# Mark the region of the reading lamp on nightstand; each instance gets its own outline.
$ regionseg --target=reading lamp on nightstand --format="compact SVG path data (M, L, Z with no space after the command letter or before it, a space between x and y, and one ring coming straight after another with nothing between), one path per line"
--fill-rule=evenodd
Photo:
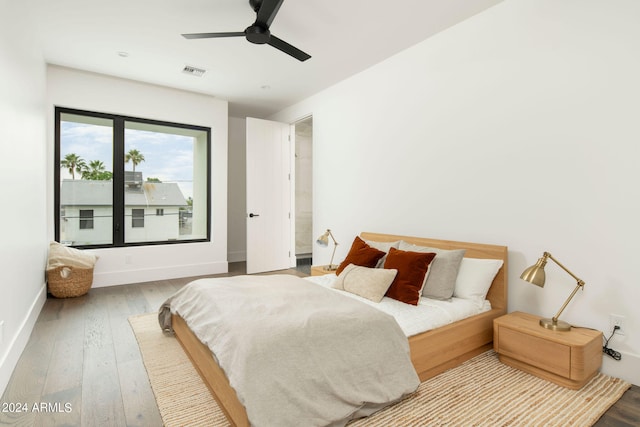
M330 229L327 229L325 233L318 238L316 242L319 245L323 247L327 247L329 243L329 236L332 240L334 245L333 251L329 265L324 267L324 270L329 271L333 271L337 270L337 265L333 265L333 261L336 250L338 244L333 235Z
M572 326L568 323L557 319L577 292L578 290L584 288L585 282L576 276L559 262L548 252L544 252L543 257L538 260L536 264L524 270L520 277L522 279L540 287L544 287L546 277L544 268L549 258L577 281L577 285L568 298L561 307L556 315L552 319L546 318L540 319L539 323L542 327L556 331L569 331Z

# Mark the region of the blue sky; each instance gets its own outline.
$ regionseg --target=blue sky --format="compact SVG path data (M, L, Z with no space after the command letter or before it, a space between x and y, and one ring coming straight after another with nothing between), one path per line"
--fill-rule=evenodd
M185 198L192 197L193 179L193 157L194 141L193 137L146 131L125 129L125 152L135 148L145 157L145 161L136 166L136 171L142 172L144 181L150 177L159 179L163 182L176 182L181 189ZM90 161L97 160L102 161L109 172L113 170L112 152L113 148L112 128L109 126L61 121L61 158L70 153L74 153L84 159L88 165ZM70 179L71 175L67 169L61 169L61 179ZM132 171L134 166L130 162L125 165L125 170ZM76 179L80 178L76 173Z

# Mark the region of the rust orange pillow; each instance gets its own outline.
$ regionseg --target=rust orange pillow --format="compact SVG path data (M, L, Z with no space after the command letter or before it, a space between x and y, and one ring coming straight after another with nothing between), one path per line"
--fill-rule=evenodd
M398 273L388 290L385 296L395 299L408 304L417 305L419 301L428 271L432 261L436 257L436 253L426 252L417 252L407 251L391 248L385 261L384 268L397 269Z
M386 253L370 246L359 237L356 236L348 253L344 261L343 260L336 271L336 275L338 275L350 264L371 268L376 267L377 263Z

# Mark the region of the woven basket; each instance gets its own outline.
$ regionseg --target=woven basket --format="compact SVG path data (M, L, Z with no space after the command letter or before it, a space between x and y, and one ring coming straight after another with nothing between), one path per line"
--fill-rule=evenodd
M60 266L47 271L48 290L54 297L61 298L78 297L86 294L92 286L93 278L93 268L83 268L64 266Z

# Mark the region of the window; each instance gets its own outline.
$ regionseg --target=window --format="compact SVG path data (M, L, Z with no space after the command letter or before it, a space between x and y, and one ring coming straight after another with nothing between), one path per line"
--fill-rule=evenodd
M56 145L57 157L57 166L54 171L59 175L56 180L60 185L56 187L56 209L62 219L56 217L56 240L72 245L113 245L113 201L112 187L114 124L113 118L101 116L81 116L60 113L56 136L59 141Z
M94 211L92 210L81 210L79 211L80 215L79 228L82 229L93 229L94 227Z
M78 247L102 247L201 241L208 241L210 237L210 144L211 132L209 128L61 108L55 108L55 171L56 175L55 212L56 240ZM145 218L145 212L151 215Z
M132 209L132 228L143 228L144 226L144 209Z

